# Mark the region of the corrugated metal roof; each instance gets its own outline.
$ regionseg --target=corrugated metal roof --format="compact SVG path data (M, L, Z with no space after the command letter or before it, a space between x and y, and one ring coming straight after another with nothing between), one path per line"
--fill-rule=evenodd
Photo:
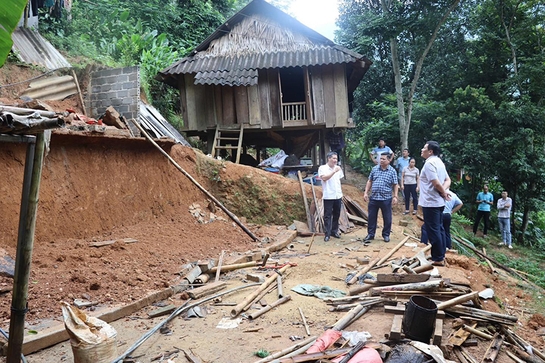
M195 74L194 84L211 84L237 86L242 85L247 86L257 84L257 69L314 66L332 64L354 64L358 67L367 69L371 62L363 56L336 44L263 0L254 0L221 26L201 44L196 49L191 55L182 59L160 72L158 79L176 87L179 76L185 74Z
M18 28L12 33L13 46L12 48L15 52L20 60L25 63L32 64L43 67L49 70L55 70L63 68L70 68L72 67L68 61L44 38L35 30L26 28Z
M191 146L178 131L159 113L159 111L152 106L140 101L139 104L139 114L138 118L141 125L155 138L168 137L185 146Z
M209 85L215 84L235 86L252 86L258 84L258 70L243 70L241 71L222 71L198 72L195 77L195 84L202 84L200 85L211 84Z
M320 46L307 51L266 53L236 56L222 56L197 58L194 56L184 58L170 67L161 72L164 74L179 74L194 73L212 71L239 71L272 68L297 67L315 65L346 63L352 63L364 58L360 55L354 56L355 52L348 52L344 49L336 46Z
M19 97L27 96L33 99L52 100L62 100L67 97L78 92L77 86L73 77L68 75L58 77L50 77L32 82L29 86Z

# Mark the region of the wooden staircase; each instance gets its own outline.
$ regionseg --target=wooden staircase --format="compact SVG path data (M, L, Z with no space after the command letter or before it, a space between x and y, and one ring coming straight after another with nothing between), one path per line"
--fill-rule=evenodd
M243 131L243 125L241 124L239 129L222 129L218 126L216 130L211 154L216 158L220 156L220 152L222 149L227 150L236 150L236 158L235 163L239 163L242 151Z

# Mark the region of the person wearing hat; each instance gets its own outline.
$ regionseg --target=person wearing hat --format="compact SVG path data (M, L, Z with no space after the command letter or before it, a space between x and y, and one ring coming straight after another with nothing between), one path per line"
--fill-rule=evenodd
M390 147L386 146L383 136L379 140L378 146L373 149L370 153L370 157L371 161L373 161L375 165L379 165L380 160L380 156L385 153L389 154L388 155L388 160L390 164L394 157L394 154Z

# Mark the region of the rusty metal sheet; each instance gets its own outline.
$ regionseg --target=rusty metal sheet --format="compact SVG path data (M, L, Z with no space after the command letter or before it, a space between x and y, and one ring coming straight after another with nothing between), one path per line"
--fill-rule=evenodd
M72 67L68 61L44 38L36 31L32 29L18 28L12 33L13 46L12 48L22 62L38 66L43 67L49 70L54 70Z

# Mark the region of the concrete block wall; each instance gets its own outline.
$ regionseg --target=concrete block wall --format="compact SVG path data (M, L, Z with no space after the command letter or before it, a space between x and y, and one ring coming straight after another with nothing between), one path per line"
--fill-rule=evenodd
M95 118L100 117L105 111L107 107L112 106L122 115L127 119L137 119L138 115L140 95L140 71L138 65L130 67L100 70L92 73L89 85L88 98L88 116Z

